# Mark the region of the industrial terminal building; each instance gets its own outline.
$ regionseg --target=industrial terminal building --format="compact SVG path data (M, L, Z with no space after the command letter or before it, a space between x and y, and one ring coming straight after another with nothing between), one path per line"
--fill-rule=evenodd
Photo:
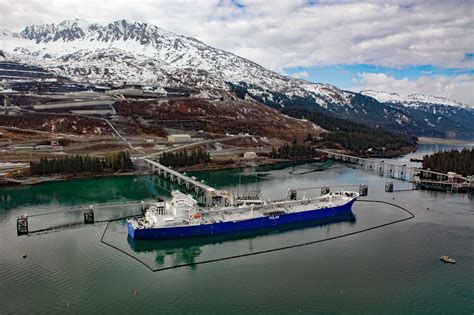
M172 135L168 135L168 141L171 143L182 143L191 142L192 140L191 136L187 134L174 134Z

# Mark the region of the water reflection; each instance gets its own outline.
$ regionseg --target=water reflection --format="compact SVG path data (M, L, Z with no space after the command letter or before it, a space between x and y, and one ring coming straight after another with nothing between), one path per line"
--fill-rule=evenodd
M248 247L243 254L254 252L253 240L262 237L283 234L293 230L300 229L328 228L332 225L343 223L349 223L352 225L356 223L356 216L351 212L344 214L329 218L308 222L291 224L279 227L249 231L220 235L168 240L135 240L128 236L127 241L133 252L140 253L156 253L155 261L159 267L169 267L167 262L170 261L172 266L193 264L197 262L197 258L202 254L204 247L219 245L227 243L236 243L245 244L247 241L246 247ZM226 256L239 255L235 251ZM219 259L225 257L216 257L213 259Z
M336 163L332 160L328 160L328 161L312 163L311 166L313 166L310 170L300 171L299 172L289 171L289 174L294 175L305 175L310 173L319 172L325 171L331 168Z
M51 182L35 185L7 187L0 187L0 212L14 208L40 204L49 205L63 205L68 206L86 204L96 204L120 200L139 200L148 199L152 196L167 194L149 183L151 176L124 176L122 177L111 177L93 178Z

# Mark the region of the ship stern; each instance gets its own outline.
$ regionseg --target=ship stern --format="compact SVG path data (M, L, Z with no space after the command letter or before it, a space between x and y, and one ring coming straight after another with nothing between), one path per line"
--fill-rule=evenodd
M135 233L136 229L133 227L131 223L127 221L127 228L129 236L133 239L135 238Z

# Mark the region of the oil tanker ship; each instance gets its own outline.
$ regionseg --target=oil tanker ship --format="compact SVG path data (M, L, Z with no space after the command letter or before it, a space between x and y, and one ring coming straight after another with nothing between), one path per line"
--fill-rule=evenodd
M167 203L162 198L144 208L144 217L128 219L128 233L132 239L173 239L187 237L218 235L243 231L249 231L311 221L343 215L351 212L352 205L359 196L358 192L346 191L337 191L313 198L297 198L296 190L289 190L287 198L282 200L268 201L258 199L248 200L235 200L231 206L217 207L202 209L198 207L198 203L192 196L184 194L178 191L173 191L171 202Z

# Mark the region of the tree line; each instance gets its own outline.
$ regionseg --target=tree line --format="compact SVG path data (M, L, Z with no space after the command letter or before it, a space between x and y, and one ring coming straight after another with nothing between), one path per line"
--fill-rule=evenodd
M189 154L187 150L180 151L173 153L174 152L165 153L160 157L159 162L164 165L167 166L179 167L196 165L203 163L208 163L211 161L210 154L206 151L201 148L198 148L191 151Z
M424 169L429 169L438 172L446 173L449 172L454 172L466 176L474 175L474 149L464 149L461 151L456 150L437 152L430 155L424 155L422 163Z
M298 159L315 157L317 155L313 149L311 145L301 144L297 144L295 140L291 145L289 144L285 144L279 147L278 149L272 148L270 155L271 158L292 159L298 158Z
M72 174L86 172L94 173L94 174L112 171L120 171L132 169L133 165L129 153L126 151L117 152L108 154L104 157L81 156L81 155L57 157L52 159L42 158L38 161L30 161L30 174L35 175L62 174Z
M366 151L371 148L375 151L390 150L397 150L403 147L415 146L417 142L416 137L401 133L391 132L381 128L376 128L367 126L321 113L301 108L289 108L283 110L283 113L296 118L304 118L331 132L323 133L321 135L323 141L333 142L338 143L355 153L363 154ZM312 139L313 144L317 143L317 139Z

